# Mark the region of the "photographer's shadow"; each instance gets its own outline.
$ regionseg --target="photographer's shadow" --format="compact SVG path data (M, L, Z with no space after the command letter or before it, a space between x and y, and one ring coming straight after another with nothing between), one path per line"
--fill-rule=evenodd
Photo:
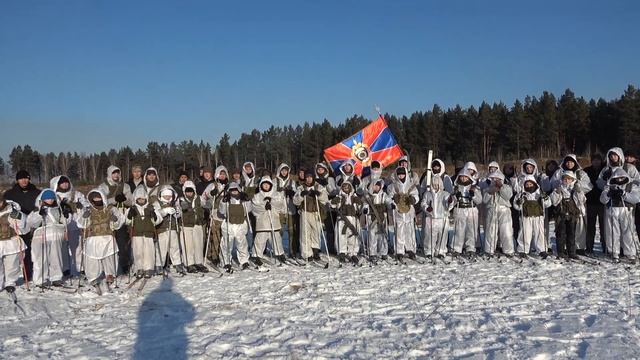
M187 353L189 342L185 329L188 324L195 319L195 308L179 294L173 291L173 279L162 280L162 284L148 295L140 307L138 315L138 331L134 351L133 359L139 360L146 359L187 359Z

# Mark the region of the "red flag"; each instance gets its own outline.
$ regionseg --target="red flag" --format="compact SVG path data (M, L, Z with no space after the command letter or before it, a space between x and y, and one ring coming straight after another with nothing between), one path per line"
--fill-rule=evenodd
M324 157L336 173L343 162L352 158L355 162L355 173L360 176L364 167L369 167L372 161L376 160L381 163L382 167L390 165L404 155L401 149L383 117L381 116L351 137L339 143L324 150Z

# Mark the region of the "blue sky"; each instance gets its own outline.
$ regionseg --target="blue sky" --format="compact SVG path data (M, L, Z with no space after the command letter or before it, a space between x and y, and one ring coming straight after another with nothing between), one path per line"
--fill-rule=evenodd
M431 108L435 102L444 107L478 105L484 100L510 103L527 95L540 95L545 89L559 94L569 87L579 96L610 99L619 96L628 84L640 85L640 47L637 39L640 2L634 1L292 1L12 1L0 0L0 124L3 132L0 155L6 160L13 146L28 143L40 151L97 151L124 146L144 147L148 141L205 140L215 144L225 131L235 138L250 129L328 119L335 124L356 113L373 118L375 103L385 112L401 115Z

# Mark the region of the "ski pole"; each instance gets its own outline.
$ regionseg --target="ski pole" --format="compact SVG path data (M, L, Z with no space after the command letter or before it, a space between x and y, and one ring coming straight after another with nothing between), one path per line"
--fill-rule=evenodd
M267 211L270 224L272 245L274 247L276 256L279 252L280 252L276 243L276 242L273 223L272 219L271 210L269 210ZM275 255L274 258L275 260Z
M320 213L319 201L317 195L314 194L316 205L318 221L320 222L321 228L321 241L324 240L325 250L327 258L327 267L329 264L331 259L329 255L327 242L326 237L324 233L324 225L321 218Z
M115 288L118 289L118 275L117 258L116 260L117 254L116 249L117 245L116 240L116 232L115 229L112 233L112 242L113 252L112 256L114 269L114 280Z
M18 243L18 249L19 247L21 249L20 253L20 265L24 279L25 285L27 291L30 291L29 284L29 280L27 275L27 271L25 266L24 259L25 256L24 249L22 249L21 237L20 237L18 229L17 220L15 220L14 223L14 229L16 236L16 240Z

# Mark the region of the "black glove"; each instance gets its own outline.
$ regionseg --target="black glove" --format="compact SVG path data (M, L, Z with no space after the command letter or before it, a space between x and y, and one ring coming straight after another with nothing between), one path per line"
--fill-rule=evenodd
M426 212L432 212L433 210L433 208L431 202L430 202L426 210L428 211Z
M459 199L462 198L463 195L462 194L460 191L456 191L454 195L455 195L455 197Z
M61 207L63 205L68 205L68 198L62 198L60 202Z
M284 191L287 197L293 197L295 195L295 191L291 189L285 189L285 191Z
M72 210L71 208L66 201L62 202L61 203L61 208L63 216L68 219L70 214L71 214Z
M136 208L137 207L131 207L128 212L127 218L130 220L133 220L136 215L137 217L138 212Z
M123 193L119 193L115 195L115 201L118 203L122 203L126 201L126 197Z
M157 220L157 216L156 212L152 210L150 216L151 217L153 221L156 221Z
M300 195L304 197L305 196L309 195L310 193L310 191L306 190L302 190L304 191L301 191Z
M475 192L473 191L475 190L471 189L469 191L469 196L472 197L473 197Z
M110 218L111 223L112 222L116 222L118 221L118 217L114 214L112 214Z
M369 212L368 208L363 208L362 213L362 214L367 215Z
M414 197L412 196L409 197L409 202L411 205L415 205L416 203L416 201Z
M264 201L270 203L271 202L271 198L270 197L266 197L265 196Z
M227 193L224 197L223 196L222 202L227 203L230 201L230 194Z
M83 217L84 219L88 219L91 215L91 211L89 209L85 209L84 214L83 212Z
M331 204L335 205L339 205L341 200L340 199L339 197L336 197L331 200Z
M214 186L212 190L209 193L211 197L215 197L218 193L218 189L217 186Z
M14 219L18 220L22 218L22 212L14 208L11 212L10 215L11 218Z
M603 173L602 178L602 179L606 181L610 179L612 175L612 171L610 167L607 167Z
M310 190L309 193L310 196L318 197L320 194L321 193L317 190Z
M240 195L240 200L243 201L247 201L249 200L249 196L244 192L243 191Z
M395 203L391 203L391 209L394 210L396 209L396 204Z
M45 215L46 217L47 212L46 207L42 206L39 211L39 214L44 217Z
M612 198L620 198L623 196L624 192L622 189L610 189L609 192L609 196Z
M180 204L182 210L186 212L190 207L190 206L189 202L185 201L181 201Z
M265 210L270 211L272 208L272 206L270 202L266 202L265 206Z

